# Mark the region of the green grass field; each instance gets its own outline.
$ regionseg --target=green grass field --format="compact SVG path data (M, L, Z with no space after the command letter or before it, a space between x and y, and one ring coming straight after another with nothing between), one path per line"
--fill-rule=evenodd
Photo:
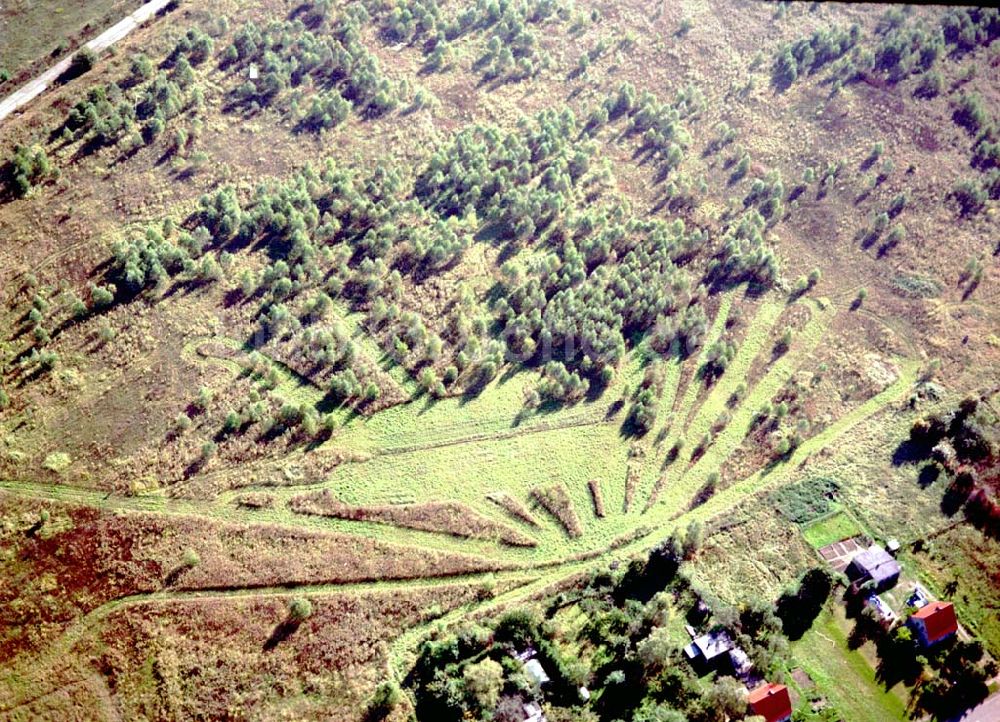
M275 498L275 508L258 512L261 519L297 524L302 517L288 509L290 499L305 492L328 490L334 500L357 507L448 501L535 541L534 548L495 546L483 539L458 541L446 531L402 529L385 523L314 517L308 523L339 531L362 533L387 541L482 554L520 565L554 564L571 558L602 553L654 530L658 539L689 520L710 518L764 488L781 482L798 464L896 397L910 383L907 375L806 442L787 459L728 486L700 507L690 507L708 477L739 447L750 428L755 411L800 369L822 338L836 310L831 303L805 299L798 302L809 316L788 352L774 361L768 339L786 301L778 296L764 297L747 326L745 337L727 373L707 390L695 373L704 361L704 352L684 361L669 361L657 421L649 435L630 440L622 429L629 407L614 404L618 398L628 399L642 375L642 347L632 353L610 387L599 398L549 410L524 410L524 393L536 383L536 375L525 370L500 376L476 396L435 400L424 396L367 417L340 410L341 427L316 453L335 452L349 457L325 478L266 487ZM691 459L697 440L711 426L755 361L767 356L766 372L750 387L704 455ZM571 535L551 514L541 509L532 491L553 484L565 489L582 533ZM742 288L726 292L710 325L705 345L719 337ZM319 391L302 388L301 379L285 374L279 391L291 398L309 401ZM588 483L595 479L601 486L605 517L597 517ZM539 522L535 526L495 500L500 497L512 500ZM625 512L626 478L637 473L636 499ZM236 496L253 486L221 494L215 504L230 508ZM684 451L670 464L667 453L677 440L685 441ZM406 384L405 372L397 367L398 382ZM218 358L201 360L219 365Z
M825 610L816 620L811 630L790 646L794 662L809 674L818 689L838 711L843 719L853 722L887 722L907 719L904 701L894 690L886 692L876 680L874 671L861 652L848 650L846 635L831 612Z
M861 534L862 531L851 517L842 511L838 511L832 514L817 520L803 527L802 531L805 538L810 545L818 549L841 540Z

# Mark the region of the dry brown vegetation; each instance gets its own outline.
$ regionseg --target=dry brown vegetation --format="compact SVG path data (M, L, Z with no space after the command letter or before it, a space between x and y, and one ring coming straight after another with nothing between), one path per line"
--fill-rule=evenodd
M496 568L486 560L396 546L346 535L306 531L266 524L240 524L212 521L202 517L137 513L122 514L90 507L46 503L0 492L2 523L0 574L5 580L0 625L3 642L0 663L7 663L20 654L37 652L79 617L115 598L161 590L218 590L364 582L381 580L455 576ZM189 549L196 554L197 563L191 566L185 559Z
M326 491L294 497L290 503L290 508L297 513L327 516L345 519L378 521L404 527L448 533L461 537L483 539L496 539L508 545L530 547L535 545L535 541L509 527L486 518L461 504L445 502L375 507L357 507L338 502Z
M808 421L807 439L892 383L895 357L942 361L934 381L956 395L1000 374L1000 292L995 201L977 216L961 217L949 193L969 174L971 137L951 119L959 93L976 91L999 122L1000 72L995 47L940 61L945 90L935 99L915 99L916 76L894 85L858 81L833 93L821 76L803 77L782 93L768 82L777 47L837 24L873 32L884 9L859 5L793 4L776 20L773 5L760 3L578 2L580 22L551 22L540 40L554 62L534 77L516 82L485 82L472 67L486 42L477 35L446 72L423 73L419 44L398 46L369 28L362 39L392 80L408 79L439 101L423 110L400 108L373 119L353 114L325 134L303 133L277 108L244 117L224 108L243 77L220 70L213 58L194 71L205 92L204 109L173 118L162 137L130 154L111 146L86 155L51 134L90 86L125 78L131 57L141 50L159 63L189 26L208 28L221 52L244 22L283 18L299 4L280 0L190 2L138 32L87 75L53 90L0 126L0 162L16 144L41 144L60 173L22 198L0 199L0 387L11 399L0 411L0 479L116 494L106 508L48 502L0 492L0 674L15 662L28 665L76 621L107 602L156 591L230 590L448 576L495 570L500 562L271 522L270 514L292 516L264 490L235 497L231 517L111 509L120 497L210 500L227 491L317 482L364 453L329 442L317 449L308 433L262 423L240 433L222 433L229 412L246 410L257 393L269 418L279 416L287 400L329 410L329 373L313 369L298 349L271 339L259 349L284 369L274 387L239 347L257 331L256 306L241 295L239 271L261 272L267 261L254 249L238 249L221 281L181 283L73 321L66 290L86 299L88 284L101 282L112 244L166 218L183 220L196 210L199 197L230 184L245 202L259 183L282 179L329 156L345 166L369 170L381 161L414 175L435 149L471 122L511 130L522 116L566 105L581 119L626 81L667 101L691 83L704 93L703 107L690 124L692 144L680 168L694 200L671 209L652 168L636 161L637 143L615 124L597 139L612 172L606 183L642 214L682 220L716 238L741 207L752 182L780 170L786 190L804 187L765 235L781 260L780 289L817 267L823 275L808 295L831 298L840 308L822 343L771 403L786 402L790 413L780 425L759 424L720 468L722 489L770 461L770 433ZM271 595L150 602L116 609L67 655L74 670L20 714L27 717L187 718L268 717L354 719L385 670L388 641L439 612L473 600L477 589L456 586L315 596L315 614L271 650L264 649L285 615L286 598ZM749 591L779 590L812 561L796 529L751 508L735 515L713 536L696 562L697 573L721 582L719 595L732 600ZM357 507L312 494L295 499L291 509L319 524L353 519L526 548L536 543L524 533L447 501ZM442 274L403 274L399 309L421 313L429 328L444 335L463 283L482 306L502 277L500 247L478 242ZM996 544L954 531L920 562L943 585L954 566L976 609L995 587L972 562ZM548 513L574 538L583 531L568 490L557 482L533 491L533 509L503 491L488 495L523 531L539 531ZM348 407L366 419L411 397L399 374L367 347L349 365L362 383L374 382L379 398ZM22 374L15 360L33 344L29 316L36 293L51 305L46 320L59 361L51 373ZM910 198L899 216L907 238L883 252L863 238L876 216L902 191ZM589 483L594 515L617 514L603 497L624 483L626 508L639 488L643 446L623 478ZM198 116L204 127L187 154L204 153L201 165L168 154L170 133ZM805 321L802 305L789 305L772 329L769 348L787 325L798 331ZM877 140L894 166L878 184L865 161ZM736 132L735 141L718 151L710 145L722 120ZM747 372L747 386L765 376L773 359L763 357ZM450 358L404 365L443 374ZM603 43L585 74L574 73L580 56ZM831 162L843 167L824 191L818 178ZM752 159L745 179L730 180L744 151ZM741 319L722 336L739 345L747 329ZM389 331L361 325L361 336L385 342ZM975 284L966 270L972 257L986 268ZM916 8L913 17L935 20L940 9ZM718 296L703 298L707 318L714 318ZM691 364L683 369L680 389L699 371ZM755 316L753 300L741 304L743 320ZM212 403L197 407L200 388L209 389ZM693 20L687 34L676 33L683 18ZM199 563L185 564L186 551L195 550ZM800 181L809 167L818 179Z

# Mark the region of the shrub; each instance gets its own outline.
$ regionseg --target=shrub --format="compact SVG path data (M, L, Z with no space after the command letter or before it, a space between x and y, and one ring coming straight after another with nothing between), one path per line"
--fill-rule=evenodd
M890 231L885 241L885 247L892 247L897 245L905 239L905 228L900 224L896 224Z
M368 719L384 719L403 701L402 693L397 683L393 681L384 681L378 686L367 704L368 714Z
M892 219L899 215L906 206L908 202L908 197L905 192L897 194L891 201L887 211L888 214Z
M201 458L206 461L212 458L215 454L217 450L217 445L211 441L205 441L201 448Z
M982 210L985 205L988 194L975 180L968 179L959 182L954 188L952 194L959 204L961 214L965 216L970 216L975 214Z
M799 72L798 63L792 53L791 48L786 48L776 59L772 75L774 84L780 87L789 87L798 77Z
M963 93L958 102L954 115L954 120L971 134L977 134L988 122L988 114L983 105L981 96L975 93L969 94Z
M310 617L312 613L313 609L312 605L309 599L302 597L293 599L289 606L289 619L294 622L299 623Z
M43 148L39 146L17 146L13 157L4 170L4 179L9 191L19 198L28 194L33 186L53 176L55 172Z
M97 59L96 53L88 47L85 47L73 56L66 74L70 78L74 78L90 71L96 65Z
M932 71L922 75L914 91L914 95L920 98L927 99L935 97L943 91L944 82L940 73L936 71Z

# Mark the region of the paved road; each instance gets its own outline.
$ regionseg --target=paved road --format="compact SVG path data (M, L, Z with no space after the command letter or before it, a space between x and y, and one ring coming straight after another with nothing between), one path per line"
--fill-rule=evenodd
M963 715L952 720L949 722L998 722L1000 719L1000 693L995 693L974 709L968 711Z
M41 94L69 68L73 56L69 56L63 59L4 99L0 103L0 122ZM126 36L169 4L172 0L152 0L147 3L89 42L84 46L98 53L106 49Z

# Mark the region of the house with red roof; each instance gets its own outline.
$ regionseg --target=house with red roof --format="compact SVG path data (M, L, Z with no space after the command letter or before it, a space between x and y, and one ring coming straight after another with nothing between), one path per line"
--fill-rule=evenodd
M912 614L908 622L924 647L929 647L956 634L958 627L958 623L953 604L949 602L934 601L927 604Z
M788 690L785 685L771 683L759 686L750 693L748 700L749 707L752 714L762 716L768 722L787 722L791 719L792 711L791 701Z

